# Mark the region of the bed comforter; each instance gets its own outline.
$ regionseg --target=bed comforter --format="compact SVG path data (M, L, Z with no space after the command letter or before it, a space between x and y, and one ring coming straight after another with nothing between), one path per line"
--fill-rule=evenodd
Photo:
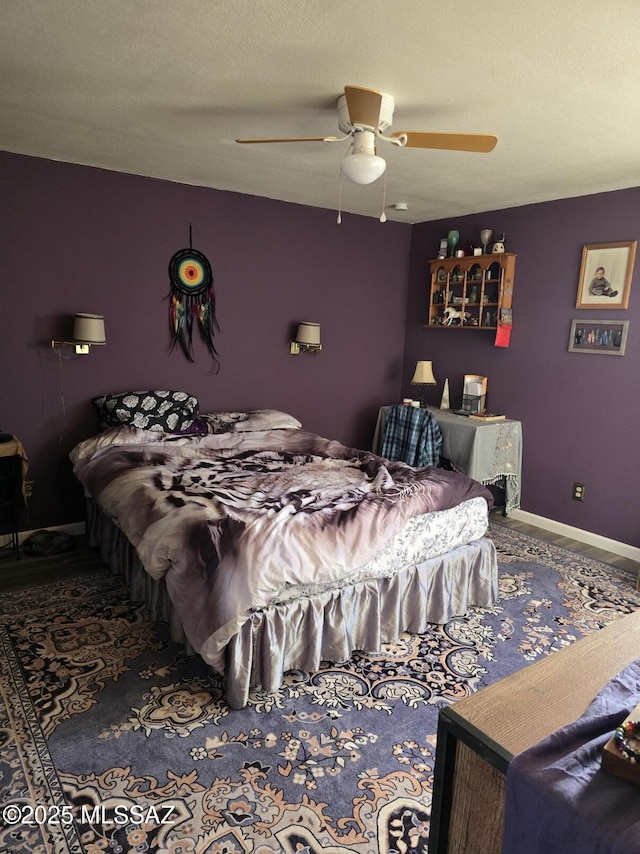
M88 494L128 537L149 575L165 579L167 589L191 645L218 671L224 673L224 647L256 609L267 607L289 586L336 582L349 577L373 557L403 528L411 517L456 506L467 499L482 496L491 507L492 495L485 487L462 474L429 467L415 469L298 429L258 431L185 438L124 427L112 428L77 445L71 454L75 474Z

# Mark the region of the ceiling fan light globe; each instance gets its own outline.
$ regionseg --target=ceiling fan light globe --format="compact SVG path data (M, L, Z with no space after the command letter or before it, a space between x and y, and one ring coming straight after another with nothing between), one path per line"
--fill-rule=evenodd
M363 185L372 183L382 176L386 168L386 161L380 156L373 154L366 154L356 153L347 155L344 159L342 165L342 171L352 182Z

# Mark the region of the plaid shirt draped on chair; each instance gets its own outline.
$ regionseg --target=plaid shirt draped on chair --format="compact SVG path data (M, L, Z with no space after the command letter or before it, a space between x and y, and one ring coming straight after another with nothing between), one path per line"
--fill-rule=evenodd
M401 404L397 404L390 407L387 417L383 441L380 456L393 461L401 461L415 467L435 466L439 465L442 436L437 420L429 411Z

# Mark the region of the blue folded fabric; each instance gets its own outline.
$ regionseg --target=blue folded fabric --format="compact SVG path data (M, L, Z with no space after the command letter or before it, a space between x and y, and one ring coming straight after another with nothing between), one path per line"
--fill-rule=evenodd
M640 702L640 658L622 671L607 684L580 718L514 758L509 767L506 780L505 821L502 854L634 854L640 853L640 788L608 773L601 766L602 749L617 727Z

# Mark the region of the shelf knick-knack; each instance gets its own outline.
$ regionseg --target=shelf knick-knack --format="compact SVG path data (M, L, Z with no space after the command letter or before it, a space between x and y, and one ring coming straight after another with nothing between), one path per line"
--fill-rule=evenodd
M441 400L440 408L444 410L450 408L449 390L448 377L444 383L443 392Z
M493 244L492 254L500 254L504 253L505 249L504 240L505 242L505 235L506 234L502 233Z

